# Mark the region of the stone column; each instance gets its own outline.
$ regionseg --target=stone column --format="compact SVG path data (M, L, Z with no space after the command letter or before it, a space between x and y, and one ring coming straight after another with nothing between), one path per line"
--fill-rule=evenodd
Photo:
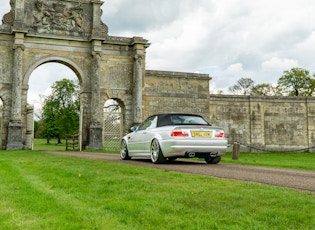
M13 73L12 86L12 94L11 115L11 119L9 123L8 130L8 140L7 149L23 149L22 137L22 133L21 110L21 100L22 78L22 70L23 66L22 62L24 47L23 45L17 45L13 47L14 51Z
M14 30L23 30L25 29L24 22L24 0L16 0L12 1L14 3L15 13L15 17L13 27L14 25Z
M93 55L92 73L91 82L91 114L90 135L90 139L89 148L92 149L103 149L102 136L102 126L100 120L100 75L101 57L101 53L99 52L95 52L94 50Z
M28 149L33 149L34 131L34 108L32 106L28 106L27 109L27 114L26 119L27 117L26 126L26 141L25 148Z
M142 65L143 57L140 55L135 55L134 69L133 90L133 107L134 119L134 123L137 124L141 123L142 119L142 97L143 77L143 63Z
M104 2L99 0L91 0L92 5L92 9L93 17L92 24L91 39L104 40L104 37L107 35L108 31L108 27L101 21L101 17L102 13L101 7Z
M90 89L88 92L86 89L82 89L82 90L80 94L80 139L80 149L85 150L89 145L90 126L91 124L91 103L90 105L91 98Z

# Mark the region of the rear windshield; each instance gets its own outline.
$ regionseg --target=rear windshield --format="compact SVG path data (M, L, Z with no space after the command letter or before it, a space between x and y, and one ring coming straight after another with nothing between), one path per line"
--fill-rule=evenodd
M174 125L208 125L210 124L201 117L202 116L191 115L173 114L170 114L166 115L160 115L157 126L159 127L163 126Z

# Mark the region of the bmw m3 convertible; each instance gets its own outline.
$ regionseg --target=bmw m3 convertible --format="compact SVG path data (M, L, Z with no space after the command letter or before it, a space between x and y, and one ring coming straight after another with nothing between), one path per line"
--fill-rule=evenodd
M207 164L217 164L225 153L227 148L227 141L225 137L223 128L210 125L202 116L194 114L187 114L173 113L171 114L158 114L150 116L142 123L139 126L131 128L132 132L123 137L121 141L121 146L120 155L122 160L129 160L133 157L138 157L151 158L151 161L156 164L164 163L179 158L204 158Z

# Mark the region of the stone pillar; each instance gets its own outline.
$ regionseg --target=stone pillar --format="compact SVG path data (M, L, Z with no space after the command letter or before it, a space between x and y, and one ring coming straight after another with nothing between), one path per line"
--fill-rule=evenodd
M15 17L13 27L14 25L14 30L23 30L25 29L24 22L24 0L15 0L14 3L15 13Z
M134 119L134 123L137 124L141 123L142 119L142 97L143 77L143 67L142 61L143 63L143 57L140 55L135 55L134 70L133 89L133 107Z
M104 2L99 0L91 0L92 5L92 9L93 17L92 24L91 39L104 40L104 39L108 32L108 27L101 21L101 17L102 13L101 7Z
M142 111L142 94L143 84L145 72L145 52L149 45L148 41L140 37L133 37L132 40L131 45L133 46L134 54L134 63L133 84L132 92L133 98L133 122L135 126L141 122L142 122Z
M92 72L91 83L91 114L90 135L90 139L89 148L92 149L103 149L102 134L102 125L99 119L101 117L100 114L100 76L101 56L101 52L96 50L100 49L98 48L100 47L96 45L100 43L97 41L94 42L94 50L92 54L93 56Z
M95 29L99 28L100 24L100 20L102 12L101 7L103 4L104 3L99 0L93 0L90 2L94 5L92 7L93 13L93 22L92 20L93 29Z
M34 131L34 108L30 106L27 107L26 126L26 143L25 148L28 149L33 149Z
M11 117L8 128L8 140L7 149L23 149L22 137L22 133L21 110L21 100L22 78L22 70L23 66L22 62L24 47L23 45L16 45L13 47L14 51L13 73L12 86L12 96L11 113Z

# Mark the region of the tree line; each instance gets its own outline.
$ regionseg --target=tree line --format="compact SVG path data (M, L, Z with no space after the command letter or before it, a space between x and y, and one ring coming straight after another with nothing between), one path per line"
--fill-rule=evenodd
M305 69L296 67L289 70L284 71L282 76L278 80L276 86L268 83L259 84L255 85L254 81L250 78L242 78L237 81L233 86L229 87L229 91L236 95L246 95L269 96L313 96L315 93L315 74L311 75L309 71Z
M80 104L79 89L79 85L76 81L67 79L63 79L55 82L52 86L52 93L45 98L43 105L41 114L37 114L38 120L34 122L34 132L36 138L45 138L49 144L50 139L57 139L60 144L61 140L65 138L69 135L77 134L79 130Z

